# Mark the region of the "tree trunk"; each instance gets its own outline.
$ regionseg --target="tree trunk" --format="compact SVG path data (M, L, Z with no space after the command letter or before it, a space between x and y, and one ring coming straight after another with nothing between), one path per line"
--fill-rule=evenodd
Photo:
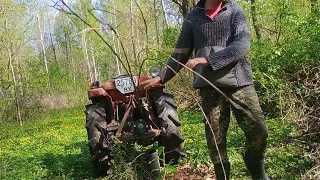
M14 96L16 107L17 116L16 117L18 122L21 127L23 123L23 121L22 123L21 110L19 99L18 86L18 84L16 80L16 74L13 66L12 47L12 43L10 42L6 42L8 43L7 48L8 57L9 61L9 66L11 71L13 83L14 83ZM5 30L8 31L8 22L6 18L5 21Z
M261 33L260 26L258 24L257 16L256 7L256 3L255 1L257 0L251 0L251 14L252 18L253 26L255 30L256 37L259 41L261 38Z
M72 72L73 76L73 83L76 84L76 71L75 64L72 56L71 59L72 67L73 71L72 69L73 74Z
M130 0L130 16L131 30L131 34L132 48L133 54L135 61L137 61L136 52L136 50L134 38L134 17L133 4L133 0Z
M98 79L97 79L100 83L101 75L100 66L98 65L97 65Z
M22 126L23 122L22 124L21 111L19 99L18 90L18 83L17 83L14 69L12 59L12 53L10 49L8 47L8 54L10 66L11 71L12 75L12 77L14 84L14 95L16 106L17 116L17 120L20 126Z
M50 43L53 51L55 62L58 66L58 64L56 51L53 41L53 36L51 31L54 31L54 24L52 29L52 23L56 22L55 21L55 20L54 18L52 22L49 18L49 24L48 22L49 26L49 31Z
M159 35L158 22L157 15L156 2L158 1L154 0L154 16L155 24L156 36L157 44L159 45L160 44L159 37Z
M57 65L58 64L56 52L55 47L53 43L53 40L51 32L48 34L50 35L50 39L52 48L54 54L54 58Z
M69 44L70 42L70 41L67 36L67 33L65 29L65 25L64 27L64 31L65 45L65 55L67 63L69 59L68 42Z
M46 52L44 44L44 36L43 38L44 31L42 34L41 25L40 16L38 12L37 16L38 20L38 23L39 27L38 25L39 30L40 38L42 49L44 61L46 73L47 73L47 87L50 87L50 82L49 71L48 64L46 56Z
M94 70L94 81L98 81L98 73L96 64L95 60L94 49L92 43L93 42L90 43L91 47L92 61L92 62Z
M93 78L91 66L89 59L87 44L87 41L85 33L83 36L84 49L84 53L85 59L87 63L88 73L90 82L93 82Z
M115 35L111 36L113 37L113 40L115 52L116 52L119 54L119 55L121 59L120 47L119 40L115 41ZM114 23L114 27L117 27L117 21L116 16L115 5L114 0L113 1L113 14L114 22L111 22L111 24ZM117 56L115 56L115 57L117 68L118 75L121 75L121 71L120 66L121 68L119 60ZM117 46L118 48L119 51L117 52ZM111 19L112 21L112 18Z
M163 12L164 20L166 26L168 26L168 20L165 8L164 0L161 0L161 4Z

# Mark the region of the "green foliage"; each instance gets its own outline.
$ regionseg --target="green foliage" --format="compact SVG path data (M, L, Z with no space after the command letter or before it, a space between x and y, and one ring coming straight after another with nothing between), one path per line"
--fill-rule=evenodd
M176 26L170 26L165 29L164 28L163 38L162 43L163 41L163 46L165 47L169 47L174 48L176 44L176 43L178 40L180 32L180 27Z
M154 66L159 66L164 67L166 64L171 55L172 51L175 46L179 36L180 31L180 27L176 26L169 26L163 30L162 42L161 47L160 47L157 49L151 49L151 51L149 53L149 58L146 64L148 68L149 67Z
M92 179L92 168L89 162L90 157L84 125L84 116L81 108L59 111L52 111L47 114L40 120L26 122L23 127L18 127L8 124L3 127L0 136L0 160L1 164L0 171L0 179ZM296 133L294 128L289 122L276 119L271 119L266 121L269 129L268 148L266 154L266 159L267 171L273 179L298 179L310 166L307 158L302 155L301 148L294 143L287 143L286 140L288 134ZM204 132L204 127L201 114L193 111L186 111L179 114L183 124L182 131L185 138L185 148L188 155L182 163L191 163L194 168L200 164L204 164L208 166L212 166L208 153ZM232 177L236 179L249 179L242 160L241 154L244 150L244 144L245 138L242 130L238 127L233 119L230 126L228 136L228 151L232 166ZM115 174L107 179L134 179L139 168L140 159L138 158L134 163L130 163L138 154L131 148L124 150L119 144L114 153L117 170ZM170 174L175 174L174 166L166 165L165 173ZM158 151L160 154L163 149L159 147Z
M320 43L319 45L320 27L317 18L314 16L303 16L292 11L293 12L282 12L285 14L282 19L282 20L285 25L280 33L278 40L268 39L257 40L253 38L252 50L250 55L258 91L260 95L262 106L267 115L271 117L279 117L283 115L281 112L286 111L292 102L286 100L291 99L290 93L295 93L294 89L300 88L296 81L298 71L303 70L304 67L315 66L319 66L319 53Z

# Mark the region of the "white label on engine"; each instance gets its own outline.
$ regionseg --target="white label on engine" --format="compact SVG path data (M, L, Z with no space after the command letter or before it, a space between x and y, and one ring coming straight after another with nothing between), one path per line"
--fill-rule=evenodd
M135 83L133 84L131 78L129 77L115 79L115 84L117 89L123 94L131 93L135 91L134 85L135 84L137 86L138 84L138 80L137 76L133 76L133 80L134 82Z

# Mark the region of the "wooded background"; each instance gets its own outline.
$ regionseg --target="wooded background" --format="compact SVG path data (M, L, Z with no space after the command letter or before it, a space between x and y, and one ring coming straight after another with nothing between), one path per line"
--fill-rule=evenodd
M10 123L22 126L24 122L41 116L49 109L60 109L85 105L87 102L87 83L98 80L104 81L120 74L127 74L126 69L132 69L133 74L138 74L141 66L143 74L147 74L148 68L154 65L164 66L170 56L177 40L184 17L197 2L196 0L77 0L70 1L53 0L0 0L0 125ZM311 159L316 163L320 164L319 142L320 136L320 61L320 10L319 0L234 0L243 7L251 32L252 47L248 57L254 72L254 79L263 109L267 118L282 118L284 123L289 122L295 124L300 134L297 138L301 139L308 144ZM178 76L168 83L167 90L175 94L177 101L182 109L194 108L192 98L187 94L195 94L191 87L192 74L183 69L183 80ZM308 172L308 176L314 176L320 168L318 164L313 170Z

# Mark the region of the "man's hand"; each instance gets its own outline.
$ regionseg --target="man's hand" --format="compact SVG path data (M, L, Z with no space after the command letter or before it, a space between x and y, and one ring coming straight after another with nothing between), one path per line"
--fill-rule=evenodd
M145 90L147 90L156 86L157 84L158 86L161 82L161 78L160 77L156 77L145 81L139 84L141 85L138 86L143 87L144 87Z
M190 69L194 69L197 65L207 66L209 64L207 60L205 58L202 57L198 58L190 59L186 64L186 66L190 68Z

